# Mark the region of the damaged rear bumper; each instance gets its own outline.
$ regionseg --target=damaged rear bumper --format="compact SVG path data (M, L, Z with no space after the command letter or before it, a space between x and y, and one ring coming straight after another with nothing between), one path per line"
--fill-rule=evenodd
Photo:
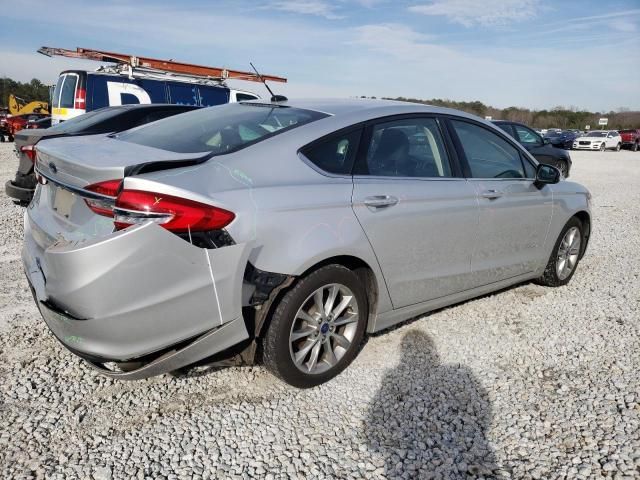
M80 242L58 241L43 249L44 232L27 216L25 224L25 241L22 255L25 271L44 320L54 335L70 350L86 359L105 374L127 379L145 378L177 369L222 351L248 338L249 334L242 316L242 286L249 250L247 243L214 249L199 248L152 223L126 229L102 238L93 238ZM141 368L127 372L107 370L100 364L106 362L134 362L144 358Z

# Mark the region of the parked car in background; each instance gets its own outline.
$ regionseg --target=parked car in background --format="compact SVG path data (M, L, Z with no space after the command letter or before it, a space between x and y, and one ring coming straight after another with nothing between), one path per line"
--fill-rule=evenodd
M595 150L604 151L608 149L619 151L622 146L622 139L620 135L617 131L592 131L576 139L573 144L573 149L582 150Z
M131 105L103 108L77 117L73 119L46 129L26 129L17 133L15 137L15 149L19 159L18 170L14 179L6 182L5 189L8 196L25 203L31 200L37 182L34 172L34 164L36 153L36 146L45 140L53 138L70 137L118 132L174 115L193 110L199 107L184 105L153 104L155 105Z
M37 120L31 120L27 122L26 129L45 129L51 127L51 125L52 121L50 116Z
M619 130L622 142L622 147L631 149L633 151L637 151L640 147L640 129L629 129L625 130Z
M13 141L15 134L27 126L28 122L40 120L49 117L49 114L33 113L17 115L8 115L6 119L7 124L8 138L9 141Z
M569 152L563 149L554 147L547 138L546 140L531 128L523 124L509 121L500 120L496 120L492 122L513 137L530 153L541 163L552 165L559 169L565 178L569 178L572 162Z
M529 280L556 287L570 282L590 236L590 194L584 186L563 180L557 168L539 163L511 137L488 122L456 110L408 103L351 99L231 104L201 109L115 135L48 140L38 147L36 168L40 181L25 219L23 267L45 323L60 342L107 376L125 379L146 378L199 362L222 362L234 357L249 364L259 357L276 376L297 387L310 387L326 382L348 366L360 350L365 331L372 334L419 314Z
M0 142L5 142L6 138L9 135L7 121L6 119L8 114L8 110L7 109L4 109L0 110Z
M574 141L579 135L572 131L558 131L554 130L552 131L548 131L546 135L544 135L543 139L548 139L551 145L557 148L561 148L567 150L571 149Z

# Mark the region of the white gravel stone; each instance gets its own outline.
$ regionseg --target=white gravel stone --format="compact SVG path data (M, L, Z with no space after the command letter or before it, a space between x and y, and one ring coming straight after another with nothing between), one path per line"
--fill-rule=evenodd
M370 338L354 364L329 384L301 392L280 383L260 367L200 370L181 377L164 376L135 382L119 382L98 375L56 342L42 322L23 275L20 257L23 209L0 193L0 478L291 478L544 478L638 478L640 472L640 225L640 152L570 152L574 161L572 178L585 184L594 194L594 229L588 251L570 285L555 289L526 284L440 311ZM17 165L11 144L0 144L0 184L12 177Z

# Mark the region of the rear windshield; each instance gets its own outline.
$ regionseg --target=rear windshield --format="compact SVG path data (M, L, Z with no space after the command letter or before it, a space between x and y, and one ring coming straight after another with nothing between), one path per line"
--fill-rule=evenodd
M54 90L53 97L53 108L57 108L59 107L59 103L60 93L65 77L64 75L63 75L59 77Z
M238 150L267 138L327 116L325 113L280 106L257 104L243 104L235 103L206 108L158 121L152 124L135 129L117 136L120 140L180 153L212 152L214 154L223 154Z

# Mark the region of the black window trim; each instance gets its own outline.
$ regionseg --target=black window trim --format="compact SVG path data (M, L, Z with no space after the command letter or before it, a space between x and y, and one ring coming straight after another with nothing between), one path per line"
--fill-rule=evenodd
M494 178L496 177L483 178L473 177L461 142L451 121L454 120L469 123L484 129L497 135L515 148L519 155L523 170L526 176L527 170L523 162L527 161L532 165L535 172L537 168L537 162L533 164L529 158L529 154L524 147L513 139L510 139L505 132L496 125L492 128L483 123L470 118L451 115L442 115L445 120L448 132L452 139L458 154L464 175L466 180L475 181L479 180L504 181L535 181L535 178Z

